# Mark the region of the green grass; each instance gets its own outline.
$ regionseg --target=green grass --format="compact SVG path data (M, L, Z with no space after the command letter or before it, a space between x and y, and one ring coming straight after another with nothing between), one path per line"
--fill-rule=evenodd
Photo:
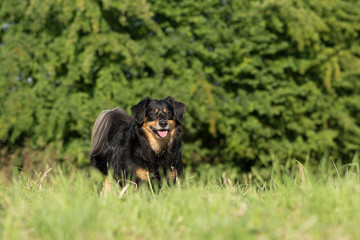
M251 174L238 174L232 171L224 171L219 168L206 167L199 175L186 170L179 186L165 187L153 193L145 182L137 192L131 183L125 192L114 184L110 192L104 195L100 194L99 175L92 173L90 177L82 171L74 171L70 174L62 174L61 171L52 170L45 174L40 172L36 178L27 177L20 174L14 177L11 186L0 185L0 239L7 239L204 239L208 240L213 239L360 239L360 192L359 171L357 163L339 167L332 163L313 174L305 167L293 161L286 168L274 162L271 172L271 179L266 183L256 171Z

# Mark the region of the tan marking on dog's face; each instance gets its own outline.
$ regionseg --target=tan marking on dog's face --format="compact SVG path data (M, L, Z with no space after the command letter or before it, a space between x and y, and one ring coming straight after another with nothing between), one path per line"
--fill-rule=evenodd
M145 181L146 179L147 181L147 177L149 173L148 171L142 168L138 168L137 170L136 168L136 176L140 179Z
M170 141L169 139L169 144L171 144L173 139L175 135L175 131L176 123L174 120L168 120L169 125L171 125L171 127L169 131L169 135Z
M145 119L142 128L147 136L149 143L151 147L155 153L159 153L166 145L171 143L175 133L175 126L176 124L174 120L168 120L168 124L171 126L169 130L168 135L164 138L160 138L156 136L153 132L151 128L155 128L156 125L158 125L158 120L147 122L145 117Z
M159 109L155 109L154 112L157 113L159 112Z
M157 123L159 121L155 120L157 121L146 122L144 123L142 128L147 136L149 143L152 149L157 153L163 148L166 143L166 138L162 139L160 139L152 132L151 127L154 127Z
M167 109L164 108L163 111L165 113L167 113Z

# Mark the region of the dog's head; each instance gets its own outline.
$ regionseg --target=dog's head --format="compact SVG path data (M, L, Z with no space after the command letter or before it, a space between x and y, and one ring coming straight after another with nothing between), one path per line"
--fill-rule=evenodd
M173 98L169 97L159 100L154 100L148 97L142 99L139 103L131 108L133 115L140 126L141 124L143 128L147 133L148 135L151 134L157 139L167 139L171 138L171 131L175 128L177 124L180 124L183 119L185 112L185 104L174 100Z

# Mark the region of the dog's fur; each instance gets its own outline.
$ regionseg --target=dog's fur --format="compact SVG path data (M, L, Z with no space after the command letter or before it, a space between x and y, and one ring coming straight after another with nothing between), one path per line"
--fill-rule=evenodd
M148 176L152 180L160 181L162 177L166 177L169 181L175 182L178 176L182 171L182 159L180 135L181 125L185 112L185 104L176 101L170 97L160 100L155 100L147 97L131 108L134 117L129 116L124 110L118 107L111 110L106 110L100 113L96 120L93 128L90 158L91 164L100 170L103 174L108 175L109 170L113 171L113 176L116 180L129 179L138 183L147 180Z

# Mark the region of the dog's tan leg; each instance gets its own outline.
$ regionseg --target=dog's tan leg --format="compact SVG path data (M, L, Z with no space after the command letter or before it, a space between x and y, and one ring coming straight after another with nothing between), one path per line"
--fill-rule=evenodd
M172 166L170 168L170 175L169 173L168 177L173 183L176 183L178 180L178 174L176 169Z
M108 193L109 191L110 193L111 187L111 179L107 176L103 184L103 188L101 194L104 195Z

